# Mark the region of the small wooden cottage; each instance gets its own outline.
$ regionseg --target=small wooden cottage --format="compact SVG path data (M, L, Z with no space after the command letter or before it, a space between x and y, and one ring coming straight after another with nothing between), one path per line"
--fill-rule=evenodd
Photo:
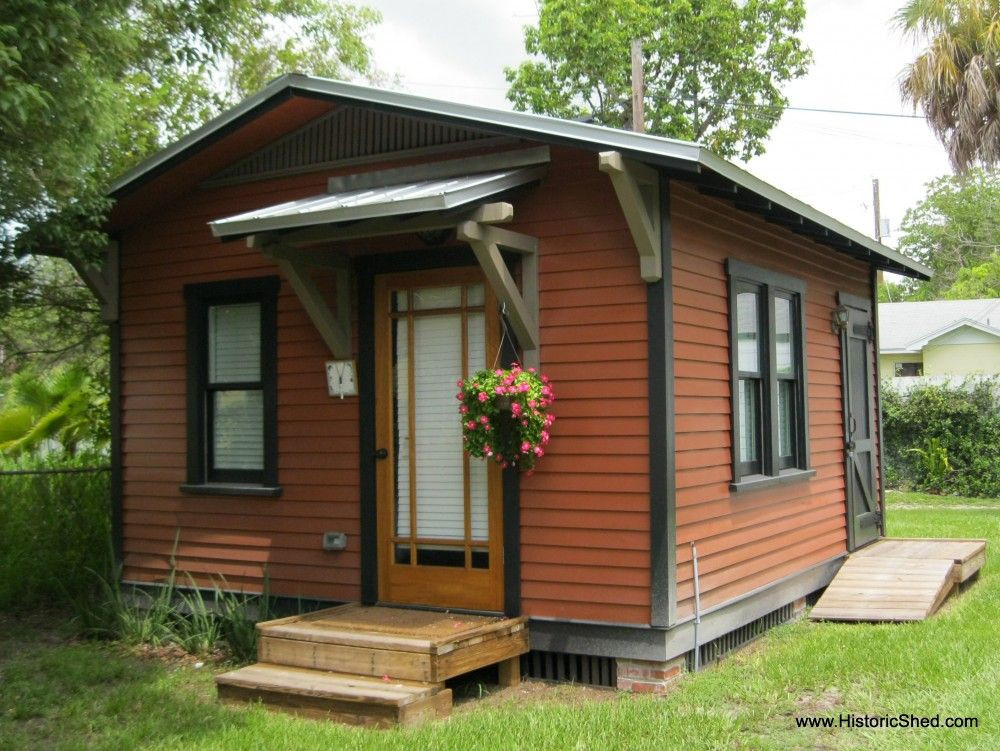
M522 664L534 674L656 690L699 645L704 658L784 618L832 578L848 552L879 538L882 525L875 284L878 269L924 278L928 270L693 144L522 113L497 111L291 74L130 171L114 184L107 263L88 272L112 329L116 532L127 582L162 582L172 562L204 585L224 577L226 587L314 601L373 604L526 617L532 651ZM515 360L540 368L556 386L555 423L546 455L531 476L468 458L462 450L454 382L477 369Z

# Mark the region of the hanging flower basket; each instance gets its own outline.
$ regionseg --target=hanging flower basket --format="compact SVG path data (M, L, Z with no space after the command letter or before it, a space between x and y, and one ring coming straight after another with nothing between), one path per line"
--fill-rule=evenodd
M463 428L464 449L473 457L491 459L505 468L509 466L530 471L545 452L544 447L550 440L549 430L556 417L547 411L555 400L555 395L548 378L535 372L534 368L523 369L515 363L510 369L484 370L479 371L466 380L458 380L459 391L456 397L461 403L459 407Z

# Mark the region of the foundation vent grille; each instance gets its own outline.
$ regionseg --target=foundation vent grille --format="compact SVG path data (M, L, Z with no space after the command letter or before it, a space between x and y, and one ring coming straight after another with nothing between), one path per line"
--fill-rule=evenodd
M532 650L521 657L521 671L523 676L544 680L566 682L603 687L616 687L617 681L616 664L614 658Z
M790 603L717 638L705 643L700 646L700 662L703 667L719 660L734 651L763 635L766 631L791 619L794 613L793 604ZM687 671L692 671L694 667L693 652L688 652L686 660Z

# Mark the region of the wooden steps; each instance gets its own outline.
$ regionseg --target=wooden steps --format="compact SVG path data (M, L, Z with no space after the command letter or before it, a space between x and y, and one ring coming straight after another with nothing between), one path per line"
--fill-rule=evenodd
M272 708L318 719L328 719L350 724L374 727L388 727L394 725L413 725L451 714L451 691L427 683L407 682L262 663L256 664L218 676L216 680L219 699L229 702L260 701Z
M217 677L219 697L225 701L260 701L274 709L355 724L382 727L396 724L413 725L451 713L451 693L443 681L499 662L501 681L509 685L519 681L519 657L529 649L526 619L463 615L430 611L351 604L259 624L258 663Z
M849 557L812 610L810 618L814 620L857 621L916 621L925 619L938 610L953 590L973 576L985 562L985 540L882 539L856 552Z

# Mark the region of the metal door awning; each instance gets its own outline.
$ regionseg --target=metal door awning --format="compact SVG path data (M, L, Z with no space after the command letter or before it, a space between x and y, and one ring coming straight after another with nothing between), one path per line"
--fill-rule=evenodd
M544 177L550 157L548 147L538 147L329 178L327 193L250 211L208 222L214 236L224 240L246 237L247 245L258 249L277 263L332 352L341 359L350 355L349 259L342 254L326 250L315 252L315 246L337 241L447 229L470 246L489 283L508 312L511 327L523 351L524 365L539 366L538 284L537 238L494 226L513 219L513 206L495 198L511 189L535 183ZM335 310L307 272L310 265L334 268L338 276ZM505 249L521 256L521 290L516 284L499 249ZM302 253L310 245L314 251Z
M463 175L344 190L283 203L216 220L208 223L215 237L225 239L267 232L283 231L327 224L333 224L448 210L479 202L513 188L539 180L544 175L544 167L530 166L470 175Z

